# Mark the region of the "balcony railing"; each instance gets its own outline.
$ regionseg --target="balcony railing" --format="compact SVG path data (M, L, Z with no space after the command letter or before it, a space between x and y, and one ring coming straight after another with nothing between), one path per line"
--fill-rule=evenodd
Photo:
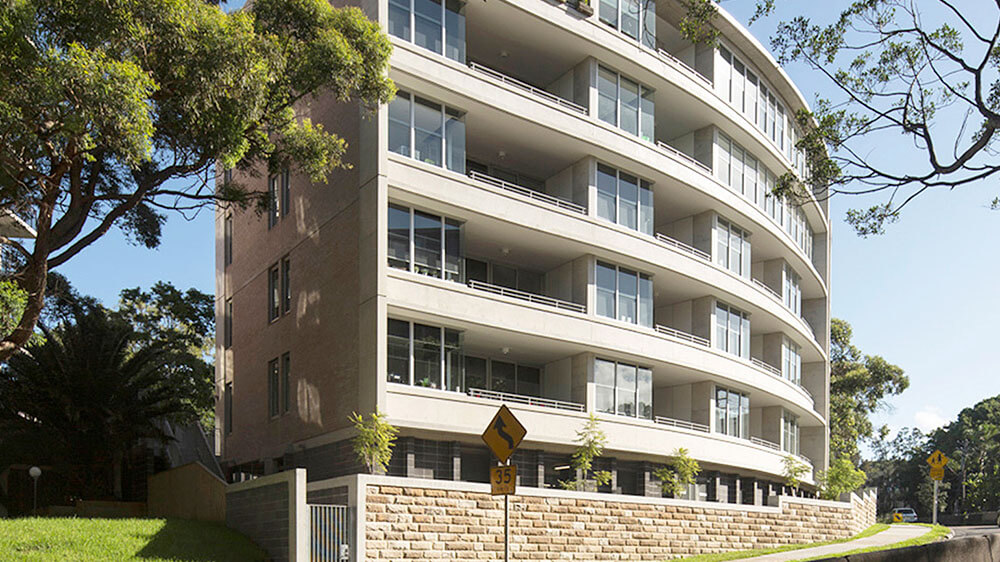
M492 400L559 409L573 411L585 411L585 406L577 403L536 397L474 388L469 388L466 393L471 397L482 398Z
M675 239L660 233L656 233L655 236L658 241L684 252L688 253L707 261L711 261L711 258L709 254L698 249L683 243Z
M709 340L695 335L661 325L656 325L655 327L656 331L669 337L681 340L687 342L707 347L710 346Z
M694 76L702 81L710 87L713 87L713 81L696 70L684 62L674 56L664 49L658 47L656 51L658 55L669 63L680 68L683 71Z
M507 182L480 172L472 171L467 173L472 179L486 183L491 185L529 198L538 201L581 214L586 214L586 208L575 203L558 198L518 185Z
M476 280L468 280L468 286L474 289L488 292L494 294L513 298L575 312L582 313L586 313L586 306L576 303L561 300L554 298L500 286Z
M710 432L709 426L693 422L666 417L659 416L655 416L654 421L658 424L707 433Z
M751 363L756 367L774 376L779 378L783 378L781 370L759 359L755 358L751 358Z
M563 98L506 75L490 68L474 62L468 62L469 67L505 84L524 90L534 95L547 100L560 106L577 112L586 115L588 112L586 108Z
M757 445L772 449L778 451L782 450L778 444L756 437L751 436L749 440L753 443Z
M694 158L662 141L656 141L657 146L672 156L688 165L692 166L709 175L713 174L711 168Z
M775 291L761 281L757 279L753 279L753 284L760 289L777 301L782 302L781 296Z

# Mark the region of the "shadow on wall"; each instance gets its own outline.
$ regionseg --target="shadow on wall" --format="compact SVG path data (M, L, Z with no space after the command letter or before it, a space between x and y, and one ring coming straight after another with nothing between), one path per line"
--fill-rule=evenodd
M268 559L266 554L245 536L220 524L168 518L158 532L149 537L146 546L134 555L139 559L180 560L187 562L262 562Z

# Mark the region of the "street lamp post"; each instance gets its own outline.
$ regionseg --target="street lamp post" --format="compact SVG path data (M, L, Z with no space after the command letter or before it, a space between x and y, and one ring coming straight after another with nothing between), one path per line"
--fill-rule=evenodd
M34 482L33 509L33 514L37 514L37 488L38 480L42 472L40 468L36 466L32 466L29 470L29 474L32 478Z

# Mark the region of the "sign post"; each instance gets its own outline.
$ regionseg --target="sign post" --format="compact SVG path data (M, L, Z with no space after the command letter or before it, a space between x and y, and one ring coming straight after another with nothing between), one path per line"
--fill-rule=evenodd
M939 482L944 478L944 467L950 460L938 449L927 458L926 462L931 466L930 475L934 482L934 493L933 506L932 523L937 525Z
M504 495L504 561L508 562L510 555L509 496L516 493L516 485L517 467L510 462L511 456L526 434L526 430L509 409L502 404L482 435L483 440L500 461L500 465L490 468L491 495Z

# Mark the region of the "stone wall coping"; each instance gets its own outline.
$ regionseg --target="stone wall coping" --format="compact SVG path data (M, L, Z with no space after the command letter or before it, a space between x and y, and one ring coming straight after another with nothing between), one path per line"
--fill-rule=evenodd
M851 493L851 501L840 501L804 498L789 496L778 496L778 506L763 506L708 502L689 500L561 490L557 489L528 487L518 487L518 496L556 498L650 505L679 506L702 509L726 511L741 510L749 512L770 513L782 513L782 504L800 504L833 508L841 510L852 510L853 502L864 500L855 493ZM309 491L338 487L357 485L359 490L364 490L369 485L409 488L417 488L490 494L490 485L479 483L362 474L356 474L312 482L307 485ZM871 490L865 490L865 495L875 493Z

